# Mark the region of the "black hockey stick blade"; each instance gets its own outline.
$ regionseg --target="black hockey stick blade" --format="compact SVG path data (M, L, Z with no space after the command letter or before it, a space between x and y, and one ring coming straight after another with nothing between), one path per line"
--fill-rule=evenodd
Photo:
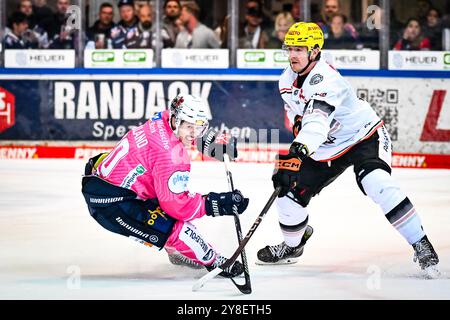
M251 281L250 276L246 254L244 249L242 249L241 256L242 263L244 268L244 273L245 283L241 285L236 282L232 277L231 280L240 292L244 294L251 294L252 290L251 285ZM229 168L230 158L228 154L224 154L224 163L227 176L228 183L229 185L230 191L234 191L234 186L232 174ZM242 241L242 230L239 215L236 211L234 217L235 226L237 234L238 241L238 245L240 245Z
M204 286L205 283L212 279L219 274L225 269L233 264L240 254L242 250L246 245L261 222L263 218L268 211L280 192L282 187L277 187L274 191L264 207L245 237L232 256L220 267L214 269L196 281L192 288L193 291L197 291Z

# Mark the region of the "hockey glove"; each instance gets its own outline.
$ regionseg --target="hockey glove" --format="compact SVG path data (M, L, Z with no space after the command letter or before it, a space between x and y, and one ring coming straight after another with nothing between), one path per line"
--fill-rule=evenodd
M234 215L235 213L240 214L244 212L248 206L249 200L248 198L244 198L242 194L239 190L235 190L232 192L216 193L212 192L207 195L205 199L206 214L214 217L226 215Z
M302 161L304 159L309 155L308 150L303 144L294 141L289 150L289 154L285 155L277 155L276 159L275 168L272 177L273 184L274 188L281 187L281 190L278 197L285 197L290 190L295 187L299 172Z
M296 115L294 119L294 123L292 129L293 134L294 138L296 138L298 134L301 129L302 121L302 117L300 115Z
M229 136L225 133L220 133L211 127L201 138L197 139L197 148L201 153L205 155L216 159L220 161L224 161L224 154L228 154L228 155L232 161L238 156L237 147L237 141L236 137Z

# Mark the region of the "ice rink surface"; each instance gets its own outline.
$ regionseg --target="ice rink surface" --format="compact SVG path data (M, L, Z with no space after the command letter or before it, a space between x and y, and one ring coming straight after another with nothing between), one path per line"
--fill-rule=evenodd
M279 243L281 239L275 207L271 208L247 246L247 251L253 288L252 295L241 295L229 280L216 278L209 282L198 292L192 292L191 287L206 271L171 265L165 252L143 246L126 238L106 231L90 217L80 191L84 160L0 160L0 299L152 299L156 300L209 299L269 299L450 299L450 170L394 169L393 175L412 201L421 217L423 225L439 256L442 278L434 280L422 279L418 266L412 262L413 250L384 217L380 209L359 191L351 168L310 202L310 223L315 231L298 263L284 266L256 266L255 262L257 250L265 245ZM271 176L272 164L240 164L231 165L236 187L251 199L249 208L241 217L243 233L247 232L272 192ZM232 217L205 217L195 223L206 239L225 255L230 256L238 246ZM191 190L203 193L228 190L223 164L217 162L203 163L196 162L192 164Z

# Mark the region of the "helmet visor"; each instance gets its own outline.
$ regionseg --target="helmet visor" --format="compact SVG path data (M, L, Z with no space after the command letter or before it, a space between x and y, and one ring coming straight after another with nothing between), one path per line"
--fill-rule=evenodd
M291 46L283 44L282 47L283 53L284 53L286 57L294 56L301 57L308 57L308 51L306 47L298 46Z
M208 121L198 120L197 119L196 123L186 122L188 121L182 121L180 125L178 130L179 134L192 136L192 137L196 139L202 137L208 129L209 125Z

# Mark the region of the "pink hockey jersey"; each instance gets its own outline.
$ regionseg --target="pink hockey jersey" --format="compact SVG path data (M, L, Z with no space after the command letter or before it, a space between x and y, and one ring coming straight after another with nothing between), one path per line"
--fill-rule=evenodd
M201 194L187 192L190 170L190 159L186 149L173 132L169 125L169 111L164 111L154 116L152 120L129 131L102 162L98 168L98 176L115 185L132 190L143 200L157 198L162 209L173 218L184 221L189 221L203 216L206 212L204 199Z

